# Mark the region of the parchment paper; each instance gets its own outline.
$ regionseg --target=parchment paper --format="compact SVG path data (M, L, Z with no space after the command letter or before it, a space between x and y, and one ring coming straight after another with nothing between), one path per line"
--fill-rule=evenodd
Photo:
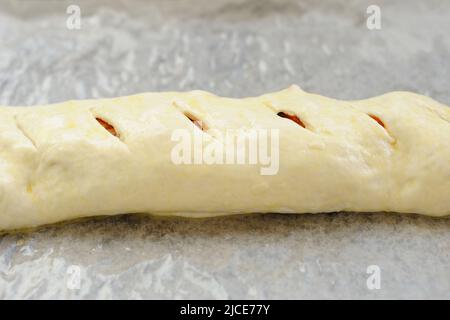
M0 0L0 104L25 106L75 99L119 96L148 91L204 89L222 95L237 97L260 94L296 83L306 90L342 99L359 99L395 90L409 90L428 95L450 105L450 1L376 1L381 11L381 30L369 30L366 25L367 7L375 1L224 1L193 0L177 1L90 1ZM81 221L47 227L30 232L0 235L0 298L231 298L288 298L450 298L450 220L393 214L334 213L313 215L256 215L194 220L131 215ZM81 29L68 29L66 8L73 3L81 8ZM372 276L379 276L379 285Z

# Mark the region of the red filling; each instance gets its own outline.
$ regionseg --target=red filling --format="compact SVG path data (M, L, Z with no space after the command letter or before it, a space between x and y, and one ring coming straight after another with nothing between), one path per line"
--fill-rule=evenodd
M304 123L302 122L298 116L290 114L283 112L278 112L277 115L283 118L289 119L289 120L293 121L304 128L306 128Z
M201 130L203 131L207 130L207 128L205 124L203 122L192 115L187 113L185 113L185 116L196 126Z
M110 124L102 119L98 118L95 119L99 122L100 126L101 125L111 134L114 136L118 137L118 134L114 127Z
M373 119L380 125L384 128L386 128L385 125L382 120L378 117L374 115L370 114L368 115Z

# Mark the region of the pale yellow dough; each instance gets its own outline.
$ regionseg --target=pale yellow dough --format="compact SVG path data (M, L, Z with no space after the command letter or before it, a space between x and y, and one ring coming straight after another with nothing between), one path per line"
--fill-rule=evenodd
M74 101L30 108L0 107L0 230L37 226L80 217L138 212L195 217L257 212L310 213L344 211L370 212L387 211L442 216L450 214L450 109L428 97L406 92L396 92L361 101L340 101L304 92L295 85L285 90L257 97L238 99L222 98L203 91L152 93L109 99ZM174 129L199 130L183 114L179 105L206 122L208 127L220 130L244 128L279 128L279 172L275 175L261 175L257 165L175 165L170 157L174 144L170 137ZM277 116L278 110L295 114L306 124L304 128L289 120ZM114 125L120 137L113 136L96 121L97 116ZM368 114L381 118L385 128L372 119Z

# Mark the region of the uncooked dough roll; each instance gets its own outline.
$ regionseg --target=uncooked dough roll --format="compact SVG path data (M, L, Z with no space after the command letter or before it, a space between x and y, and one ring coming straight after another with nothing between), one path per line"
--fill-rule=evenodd
M219 97L203 91L150 93L111 99L73 101L30 108L0 107L0 230L37 226L80 217L129 213L145 213L199 217L255 212L310 213L345 211L370 212L386 211L441 216L450 214L450 109L428 97L406 92L396 92L361 101L340 101L304 92L295 85L283 91L245 99L234 99Z

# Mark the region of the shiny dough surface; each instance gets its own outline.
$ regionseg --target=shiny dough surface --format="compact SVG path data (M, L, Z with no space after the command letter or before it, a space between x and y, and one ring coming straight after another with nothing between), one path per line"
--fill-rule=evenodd
M409 92L395 92L364 100L341 101L305 92L295 85L282 91L244 99L223 98L204 91L149 93L110 99L84 100L32 107L0 107L0 230L27 228L81 217L131 213L145 213L199 217L258 212L299 213L313 213L341 211L414 213L435 216L450 215L450 109L430 98ZM175 129L200 130L184 115L183 110L204 121L209 129L201 133L207 135L209 130L250 129L279 129L279 169L276 175L261 175L258 167L253 165L227 164L175 165L170 157L174 146L172 134ZM279 116L279 112L295 115L303 125Z

